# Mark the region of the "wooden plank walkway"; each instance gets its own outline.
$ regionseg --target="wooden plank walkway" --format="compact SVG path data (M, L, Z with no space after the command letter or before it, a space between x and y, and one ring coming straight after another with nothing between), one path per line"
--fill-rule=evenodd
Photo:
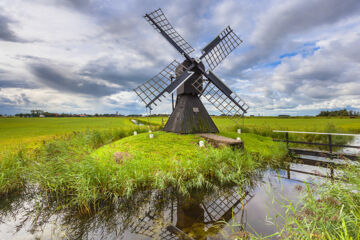
M216 147L229 146L236 148L243 148L243 143L242 141L218 135L209 133L199 133L201 134L197 134L202 137Z

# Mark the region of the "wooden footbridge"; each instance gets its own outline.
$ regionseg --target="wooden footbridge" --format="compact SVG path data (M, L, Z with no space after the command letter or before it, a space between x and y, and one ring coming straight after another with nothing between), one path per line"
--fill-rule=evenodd
M360 138L360 134L355 134L333 133L309 132L289 131L273 130L273 132L281 133L285 133L285 139L273 139L273 141L281 142L285 142L290 153L297 155L305 155L317 157L321 157L329 159L342 159L342 160L346 159L356 161L360 161L360 146L351 145L345 144L333 144L333 136L351 136L355 137ZM290 140L289 137L290 132L292 134L306 134L327 135L328 143L311 142L299 141ZM295 148L289 146L290 143L306 145L321 146L326 146L328 150L310 149ZM355 154L350 154L343 152L338 152L334 151L334 148L342 148L359 149L358 154L354 153ZM308 158L303 160L309 160ZM334 161L333 164L337 164Z

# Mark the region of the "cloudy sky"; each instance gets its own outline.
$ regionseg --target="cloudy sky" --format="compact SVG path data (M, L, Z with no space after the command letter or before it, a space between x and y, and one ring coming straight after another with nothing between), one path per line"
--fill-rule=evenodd
M138 1L134 0L1 0L0 8L0 114L13 114L34 109L42 109L50 112L95 113L145 113L145 107L138 99L132 89L156 74L174 59L181 61L182 57L142 18L143 14L161 7L176 30L197 50L192 56L199 55L201 49L229 24L244 42L215 69L215 73L251 106L249 114L264 115L289 114L294 115L315 114L324 109L348 108L360 110L360 0L354 0L215 0ZM156 112L169 112L171 108L169 102L164 102Z

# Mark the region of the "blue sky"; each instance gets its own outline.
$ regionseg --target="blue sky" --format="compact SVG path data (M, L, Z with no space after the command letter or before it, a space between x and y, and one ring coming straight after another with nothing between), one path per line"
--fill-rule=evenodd
M0 114L13 114L34 109L42 109L50 112L95 113L145 113L145 107L131 90L153 76L174 59L181 61L182 57L142 18L143 14L161 7L173 26L196 50L193 56L199 55L202 48L227 26L231 26L244 42L215 69L215 73L220 77L242 98L250 105L249 114L272 115L282 114L301 115L311 115L325 109L351 108L360 111L360 0L262 0L256 1L226 0L220 1L204 0L200 1L186 0L165 1L65 0L2 0L0 4L0 108ZM171 109L170 101L164 101L153 113L169 113ZM216 113L212 107L205 103L211 113Z

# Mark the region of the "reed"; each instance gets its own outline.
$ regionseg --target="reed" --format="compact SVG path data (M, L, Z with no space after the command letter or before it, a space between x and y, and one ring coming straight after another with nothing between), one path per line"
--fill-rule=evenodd
M16 191L20 189L24 186L25 182L26 168L29 159L27 155L28 154L25 148L19 145L17 148L10 151L0 152L0 195L6 195L9 193Z
M344 170L343 181L328 181L320 185L316 185L308 186L304 191L301 199L298 204L294 204L290 201L286 201L282 204L287 210L283 220L285 224L278 233L277 235L286 239L360 239L360 184L360 170L359 166L350 164Z

